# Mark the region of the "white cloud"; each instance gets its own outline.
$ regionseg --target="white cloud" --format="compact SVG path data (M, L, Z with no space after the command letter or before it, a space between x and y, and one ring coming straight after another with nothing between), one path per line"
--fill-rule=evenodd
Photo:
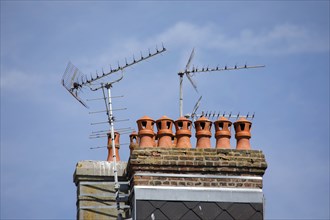
M245 29L236 35L230 35L225 32L214 24L209 24L204 26L200 26L184 22L180 22L172 26L156 37L156 41L162 41L170 44L174 46L192 46L221 49L223 51L232 52L238 54L271 55L276 55L300 53L324 52L329 50L329 45L328 36L309 28L292 24L280 24L269 29L265 30L264 29L260 30Z
M187 22L177 22L156 35L152 35L146 39L140 39L130 36L120 39L120 43L116 41L112 43L109 47L104 48L103 52L95 56L90 57L77 61L72 61L88 75L90 72L95 73L95 66L100 73L102 66L106 72L109 68L110 63L114 69L117 65L117 61L123 66L125 56L130 63L133 53L137 59L140 55L140 51L146 55L148 46L154 53L154 47L156 43L160 49L162 42L168 50L167 55L170 51L183 54L179 54L183 60L179 60L181 66L186 63L187 57L192 47L216 50L220 50L222 53L240 55L257 55L261 56L270 55L287 55L301 53L307 53L324 52L329 51L329 47L328 36L309 27L294 25L296 24L281 24L265 29L266 28L255 29L247 28L236 33L229 33L225 30L214 23L210 23L203 25L198 25Z

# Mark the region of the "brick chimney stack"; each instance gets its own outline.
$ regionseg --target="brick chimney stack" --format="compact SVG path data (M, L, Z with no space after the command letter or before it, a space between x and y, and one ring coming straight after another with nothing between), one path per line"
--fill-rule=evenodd
M217 148L229 149L231 148L230 144L231 132L231 127L232 123L226 118L224 117L220 117L219 119L214 122L215 129L216 147Z
M155 141L154 125L155 121L149 117L147 116L145 116L137 120L138 130L138 136L140 141L139 143L139 147L154 147Z
M137 121L138 133L134 132L130 135L130 145L131 153L128 163L120 161L117 165L120 185L119 200L121 208L117 210L116 199L116 193L114 183L114 163L105 161L82 161L77 164L74 179L77 186L77 219L118 219L118 211L124 217L135 220L144 219L187 219L191 220L200 219L243 219L264 220L264 212L263 176L267 167L264 154L259 150L251 150L250 142L251 134L251 122L244 118L239 119L233 124L229 119L221 117L214 122L216 146L212 148L210 140L212 136L211 129L212 123L209 119L202 117L195 121L196 136L197 140L196 148L191 148L192 121L182 117L175 121L165 116L156 121L157 129L157 147L155 140L156 136L153 128L155 121L149 117L145 116ZM237 143L236 149L231 149L230 143L232 123L234 126ZM115 136L116 143L119 147L119 136L117 132ZM176 132L174 136L172 128L174 122ZM173 146L175 137L177 141ZM111 154L109 150L108 161Z
M251 131L250 133L252 123L243 117L239 119L234 123L235 133L236 131L235 137L237 140L237 144L236 149L241 150L249 150L251 149L250 145Z
M172 139L173 135L172 128L174 121L166 116L162 116L161 118L156 121L156 125L158 130L157 135L158 139L157 146L162 147L168 148L173 147Z
M210 139L212 135L211 133L211 129L212 123L210 120L205 117L202 117L200 118L194 122L196 131L195 137L196 135L197 140L196 144L196 148L211 148L211 143Z
M120 133L115 131L114 134L115 145L116 161L120 161L120 157L119 153L120 145L119 141L120 139ZM108 142L107 146L108 152L107 161L109 162L113 161L113 157L112 144L111 132L109 132L108 134L107 132L108 138Z

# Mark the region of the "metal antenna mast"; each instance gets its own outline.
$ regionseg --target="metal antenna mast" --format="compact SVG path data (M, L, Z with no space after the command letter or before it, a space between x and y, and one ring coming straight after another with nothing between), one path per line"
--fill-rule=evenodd
M190 71L190 68L191 62L194 56L195 52L194 47L187 62L187 63L184 71L179 72L178 74L180 78L180 96L179 100L180 116L181 118L183 115L183 87L182 89L183 83L183 75L187 75L186 76L197 93L198 93L197 87L195 82L193 81L191 77L192 77L194 73L208 72L221 71L237 70L244 69L258 68L265 67L265 65L263 65L247 66L246 64L243 66L239 66L235 65L234 67L229 67L225 66L224 68L219 68L218 66L215 68L208 68L210 67L200 69L193 67Z
M105 101L106 111L107 116L110 127L112 148L113 155L114 177L115 184L116 206L118 213L118 219L120 219L120 205L119 190L120 186L118 180L117 163L115 146L114 121L112 102L111 89L113 84L118 82L123 79L123 70L128 67L162 53L166 51L165 47L162 44L162 49L159 50L156 46L156 52L152 53L150 52L144 57L141 51L141 57L136 60L134 56L132 62L128 63L126 58L125 60L125 64L123 67L118 64L118 68L112 69L110 65L110 71L106 73L102 71L102 75L98 75L97 72L95 77L91 76L89 79L85 74L81 73L77 67L75 67L70 61L68 64L61 81L62 84L68 92L72 95L84 106L88 108L88 106L84 103L80 97L80 93L83 88L88 87L92 91L96 91L102 89L104 101ZM97 81L106 77L118 71L122 72L121 76L116 80L110 82L97 84ZM93 112L95 113L104 112L104 111ZM107 95L105 90L105 89L107 90ZM98 122L93 124L99 124Z
M118 180L117 163L115 146L114 123L113 111L112 107L111 88L113 83L118 82L123 78L123 74L122 77L115 81L110 83L104 84L106 85L101 84L102 88L103 95L105 99L105 104L107 112L108 119L110 127L111 135L112 150L113 154L112 156L113 158L114 176L115 186L116 196L116 200L118 213L119 215L120 205L120 204L118 200L119 196L119 188L120 188ZM104 89L105 88L106 88L108 93L108 104L106 100L106 95Z

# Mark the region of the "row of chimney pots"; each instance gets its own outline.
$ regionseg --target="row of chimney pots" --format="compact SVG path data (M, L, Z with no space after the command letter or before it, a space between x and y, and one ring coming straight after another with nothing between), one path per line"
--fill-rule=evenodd
M145 116L137 120L138 129L138 133L134 132L130 134L130 148L131 152L135 147L147 148L148 147L160 147L169 148L173 147L180 148L192 148L190 140L191 135L192 121L184 117L180 117L178 120L174 121L166 116L162 117L156 121L147 116ZM229 149L231 148L230 143L232 122L224 117L220 117L219 119L213 122L215 128L216 148ZM237 141L236 149L241 150L247 150L251 149L249 140L251 137L251 127L252 123L243 117L233 123L235 131L235 137ZM196 148L211 148L211 142L212 132L211 134L212 121L205 117L202 117L197 120L194 123L196 131L195 136L197 139ZM115 138L116 160L120 162L119 149L120 146L119 141L120 136L119 132L115 132ZM111 137L111 133L108 133L108 156L107 161L112 161L113 159ZM175 127L176 131L175 135L172 131L173 124ZM154 125L156 122L157 133L154 132Z

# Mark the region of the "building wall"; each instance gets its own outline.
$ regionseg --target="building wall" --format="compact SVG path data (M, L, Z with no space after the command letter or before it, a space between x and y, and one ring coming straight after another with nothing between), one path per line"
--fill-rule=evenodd
M121 210L117 211L116 193L114 179L114 169L113 162L101 161L81 161L77 163L74 175L74 181L77 187L77 219L94 220L117 219L119 214L125 219L130 217L130 207L127 203L129 190L126 174L126 169L127 163L123 162L117 162L118 179L120 184L119 197L121 200L120 204Z
M132 218L137 219L252 219L263 219L264 201L264 196L262 191L263 185L263 176L267 166L264 155L260 150L215 149L167 148L135 148L132 152L127 168L131 191L130 202L132 209Z

